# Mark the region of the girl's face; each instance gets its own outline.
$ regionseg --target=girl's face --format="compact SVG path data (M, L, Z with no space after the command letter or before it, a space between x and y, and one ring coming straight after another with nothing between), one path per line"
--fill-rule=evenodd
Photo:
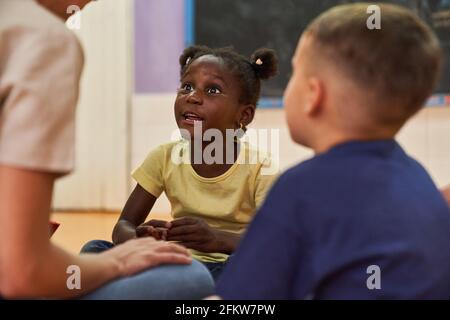
M239 103L240 93L239 81L226 67L222 59L211 55L205 55L192 62L182 77L180 86L175 103L175 117L179 128L187 130L192 138L194 137L194 124L202 124L202 133L209 129L214 128L220 130L224 135L227 129L236 129L240 126L242 110L246 108Z

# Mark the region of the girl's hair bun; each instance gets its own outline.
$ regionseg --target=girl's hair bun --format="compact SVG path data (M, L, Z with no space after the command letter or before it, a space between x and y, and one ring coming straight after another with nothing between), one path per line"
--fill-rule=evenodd
M255 51L252 55L250 61L253 67L258 78L263 79L267 79L272 77L276 75L278 71L278 59L274 50L266 48L260 48Z
M180 66L183 68L185 66L195 58L200 55L202 55L211 51L210 47L205 46L197 45L195 46L191 46L185 49L184 50L179 59Z

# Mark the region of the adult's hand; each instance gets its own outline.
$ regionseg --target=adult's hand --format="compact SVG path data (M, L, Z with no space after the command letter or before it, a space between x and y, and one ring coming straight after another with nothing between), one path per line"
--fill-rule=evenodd
M129 276L149 268L164 264L190 264L192 261L189 251L185 248L176 244L163 241L158 241L150 237L145 238L133 239L128 241L100 254L105 257L114 259L118 267L120 276Z

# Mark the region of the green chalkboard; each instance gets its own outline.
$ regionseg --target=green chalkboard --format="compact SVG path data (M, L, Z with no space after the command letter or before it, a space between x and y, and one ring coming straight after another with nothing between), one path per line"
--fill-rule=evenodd
M299 36L307 25L318 15L325 10L337 4L357 2L346 0L231 0L194 0L194 43L216 47L232 45L240 52L248 56L256 49L260 47L274 48L278 52L280 63L280 75L263 84L263 97L281 97L291 72L290 60L294 52ZM398 0L394 1L382 1L404 5L418 12L424 20L432 26L440 38L448 61L450 60L450 14L445 19L445 13L450 11L450 0ZM437 89L438 93L450 93L450 65L447 61L445 71ZM380 1L370 1L375 3Z

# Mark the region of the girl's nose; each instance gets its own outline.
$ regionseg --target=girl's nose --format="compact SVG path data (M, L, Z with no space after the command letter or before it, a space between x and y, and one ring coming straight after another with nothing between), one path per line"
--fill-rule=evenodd
M188 96L187 98L187 102L194 104L202 104L203 100L201 93L200 94L197 90L193 90Z

